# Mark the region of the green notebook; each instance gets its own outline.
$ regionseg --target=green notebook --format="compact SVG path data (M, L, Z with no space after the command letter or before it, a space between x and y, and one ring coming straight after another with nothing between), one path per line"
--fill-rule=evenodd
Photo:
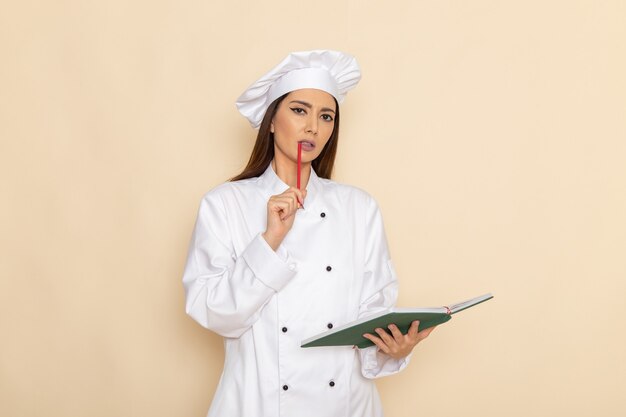
M366 332L375 335L375 328L383 328L389 333L387 326L392 323L396 325L403 334L407 333L412 321L420 320L419 331L444 323L451 319L451 315L493 298L490 293L448 307L424 308L392 308L360 319L335 328L302 341L301 347L306 348L310 347L354 345L360 348L370 347L374 343L363 337Z

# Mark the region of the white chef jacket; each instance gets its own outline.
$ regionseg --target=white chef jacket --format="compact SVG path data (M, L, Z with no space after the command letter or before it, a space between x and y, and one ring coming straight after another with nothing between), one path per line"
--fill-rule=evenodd
M397 298L397 279L390 259L380 211L373 198L360 189L320 178L311 170L304 210L298 210L292 228L275 253L260 234L266 229L267 203L270 197L281 193L289 187L275 173L270 165L262 176L223 184L208 192L202 200L191 242L183 280L186 293L186 311L201 325L223 336L225 344L225 359L223 372L209 411L208 417L324 417L383 416L381 404L373 379L398 372L408 364L408 357L397 361L374 348L330 347L300 348L302 340L371 313L394 305Z

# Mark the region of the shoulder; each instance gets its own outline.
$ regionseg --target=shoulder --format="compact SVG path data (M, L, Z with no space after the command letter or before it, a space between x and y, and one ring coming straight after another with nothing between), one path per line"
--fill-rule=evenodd
M259 177L254 177L252 178L235 181L229 181L218 185L206 192L203 196L201 202L201 208L206 206L223 207L226 202L237 196L244 196L259 192L259 187L258 185Z
M378 206L376 199L369 193L363 189L358 187L331 180L320 178L320 182L323 184L324 191L327 195L331 195L346 203L351 203L361 208L372 208L376 209Z
M252 190L258 186L259 177L250 178L236 181L228 181L220 184L211 189L204 194L204 198L213 198L230 194L234 192L243 191L248 189Z

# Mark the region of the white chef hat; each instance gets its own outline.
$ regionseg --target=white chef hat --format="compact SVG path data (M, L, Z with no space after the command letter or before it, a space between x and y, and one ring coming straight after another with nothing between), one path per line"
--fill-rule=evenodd
M251 125L255 128L259 127L269 105L276 99L284 94L298 89L309 88L322 90L332 95L338 103L342 102L347 92L355 86L361 78L360 69L356 60L353 56L342 52L329 50L313 50L291 53L280 63L250 86L237 100L236 105L241 114L248 119Z

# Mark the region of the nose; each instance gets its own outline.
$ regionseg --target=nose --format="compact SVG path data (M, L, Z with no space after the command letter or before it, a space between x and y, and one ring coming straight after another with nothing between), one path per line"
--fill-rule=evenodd
M318 131L318 124L319 122L317 117L312 115L311 116L307 118L307 122L305 127L305 131L306 133L310 133L314 135L317 135Z

